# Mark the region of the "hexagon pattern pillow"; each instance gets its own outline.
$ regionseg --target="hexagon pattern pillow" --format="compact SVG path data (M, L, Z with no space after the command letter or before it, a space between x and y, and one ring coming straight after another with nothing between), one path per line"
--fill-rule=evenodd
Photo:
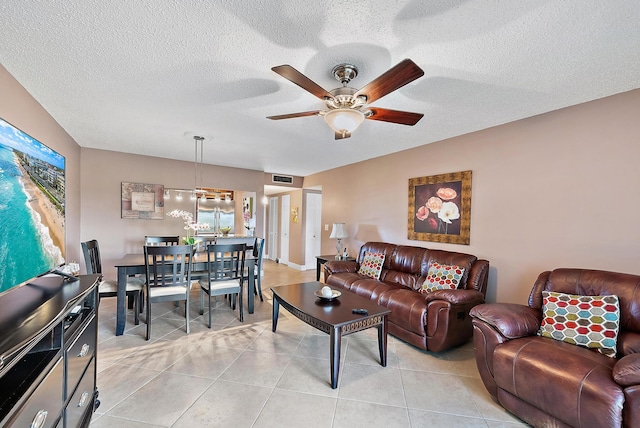
M456 289L466 269L455 265L446 265L435 261L431 261L429 267L426 279L422 285L420 291L422 293L427 293L441 289Z
M597 296L584 296L567 294L555 292L543 291L543 319L538 334L542 336L597 350L604 355L612 358L616 358L616 348L620 317L619 300L617 295Z
M385 257L383 253L378 253L366 252L357 273L374 279L379 279L382 269Z

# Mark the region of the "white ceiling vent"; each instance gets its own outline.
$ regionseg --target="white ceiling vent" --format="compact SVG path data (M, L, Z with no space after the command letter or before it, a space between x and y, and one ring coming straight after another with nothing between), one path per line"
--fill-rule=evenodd
M273 183L277 183L284 184L282 183L288 184L292 184L293 182L293 177L291 176L279 175L273 174L272 177L272 181Z

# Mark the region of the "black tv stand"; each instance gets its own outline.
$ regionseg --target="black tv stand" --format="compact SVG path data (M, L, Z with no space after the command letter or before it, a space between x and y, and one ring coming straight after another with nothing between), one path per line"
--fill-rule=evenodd
M56 271L37 278L0 296L0 427L85 427L89 425L97 397L96 378L97 312L98 307L97 286L100 275L85 275L78 278Z

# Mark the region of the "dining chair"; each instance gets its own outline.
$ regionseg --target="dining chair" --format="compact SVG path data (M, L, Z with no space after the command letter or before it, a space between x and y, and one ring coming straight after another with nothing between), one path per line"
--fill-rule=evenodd
M98 274L102 275L101 258L98 240L91 240L81 243L87 274ZM139 314L142 310L142 298L141 294L144 287L144 280L138 277L127 277L126 290L126 294L131 304L129 306L134 308L134 321L137 326L139 323ZM99 298L106 297L116 297L118 288L116 280L106 279L103 278L98 287L98 294Z
M180 244L180 240L179 236L145 236L145 246L165 246L178 245Z
M204 294L208 294L209 321L208 325L210 329L212 325L212 296L230 295L233 294L232 307L239 306L239 318L242 323L243 321L242 286L243 282L246 244L212 244L207 246L207 267L208 265L207 277L199 280L200 288L200 314L204 314Z
M206 251L208 245L216 243L216 236L195 236L194 252L198 253ZM192 283L198 282L199 280L207 277L208 272L206 269L202 270L195 270L196 264L192 262L192 268L191 279Z
M262 262L265 242L265 238L256 238L252 250L252 255L255 260L254 265L254 275L255 281L254 294L259 295L260 301L264 301L263 298L261 286L261 282ZM248 272L246 278L248 282Z
M171 301L185 301L186 334L189 333L189 299L191 284L191 265L193 254L193 245L181 245L153 246L144 246L145 266L146 278L148 278L146 285L146 321L147 325L146 340L150 340L151 332L151 303Z

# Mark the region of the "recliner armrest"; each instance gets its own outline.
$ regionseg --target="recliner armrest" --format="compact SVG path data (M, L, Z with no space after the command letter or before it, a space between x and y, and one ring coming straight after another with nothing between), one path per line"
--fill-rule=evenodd
M472 289L452 289L446 290L436 290L425 295L425 299L427 303L436 300L443 300L453 304L480 304L484 302L484 296L482 292Z
M332 274L347 272L355 273L358 269L358 263L354 261L340 260L333 260L325 263L324 266L325 278Z
M624 387L640 384L640 353L633 353L620 358L613 368L612 376L615 382Z
M470 314L473 318L480 320L490 325L506 338L511 339L535 335L540 327L542 314L540 310L534 309L524 305L504 303L489 303L478 305L471 309Z

